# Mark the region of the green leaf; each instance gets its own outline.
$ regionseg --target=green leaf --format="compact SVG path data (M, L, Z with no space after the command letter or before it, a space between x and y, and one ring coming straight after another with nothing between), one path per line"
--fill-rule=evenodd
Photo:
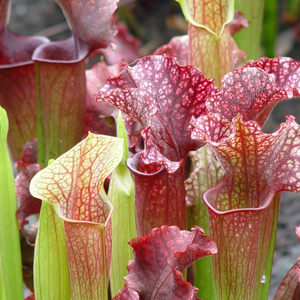
M245 51L247 55L247 60L251 59L256 60L260 57L260 48L262 28L262 24L264 5L264 0L254 0L252 1L236 0L236 9L243 14L248 21L250 25L233 36L238 45L239 49Z
M265 0L265 5L263 18L262 39L262 43L264 47L265 55L266 57L273 58L275 57L275 46L277 35L277 31L278 9L277 0Z
M113 173L110 183L109 193L108 195L111 200L114 207L114 212L112 215L112 259L110 273L110 283L112 296L116 295L120 289L124 286L125 282L122 278L128 275L128 272L126 266L127 262L133 259L132 248L127 244L131 239L137 236L135 216L134 195L134 184L129 171L125 164L128 157L128 148L127 137L124 124L121 116L121 112L119 112L117 128L117 136L124 139L123 148L123 157L119 165Z
M268 253L266 263L265 272L264 276L266 277L260 282L264 284L262 290L260 299L263 300L268 298L271 280L272 267L273 263L274 249L275 251L276 236L278 225L278 219L279 205L281 194L282 193L277 193L274 198L274 203L275 207L274 212L273 227L271 239L270 241Z
M51 205L43 201L40 214L39 229L35 245L34 266L34 276L35 298L36 300L45 299L62 299L66 300L70 299L70 294L69 279L66 250L64 227L63 221L58 217Z
M0 267L2 287L0 287L0 295L4 293L7 300L11 299L16 300L23 299L22 267L21 261L20 242L18 224L16 216L17 204L15 191L13 171L7 145L8 121L6 111L0 106L0 187Z
M190 152L190 156L192 167L192 172L189 178L185 182L185 186L187 198L188 216L188 228L191 228L195 226L200 226L208 236L209 234L209 221L207 208L202 199L204 191L216 184L224 175L221 165L214 159L212 150L207 144L205 146L193 152ZM215 300L215 290L213 276L211 257L209 255L198 260L194 264L195 275L194 278L194 284L199 290L197 296L203 299L210 300Z
M5 291L4 292L4 287L2 279L2 275L0 272L0 299L2 300L6 300Z

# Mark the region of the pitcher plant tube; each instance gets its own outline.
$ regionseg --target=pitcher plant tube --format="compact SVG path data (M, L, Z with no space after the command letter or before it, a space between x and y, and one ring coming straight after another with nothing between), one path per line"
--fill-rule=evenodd
M141 133L145 144L145 150L129 159L127 164L132 173L135 180L137 219L138 235L147 235L153 227L159 227L165 224L176 225L183 230L187 227L183 168L184 160L190 151L200 147L204 144L191 139L189 125L192 116L199 116L207 111L205 102L213 87L212 80L205 79L199 70L191 66L180 66L175 59L164 56L148 56L138 61L136 65L132 67L125 65L118 76L108 79L108 83L98 93L97 99L111 103L140 122L143 128ZM155 212L155 218L151 217Z

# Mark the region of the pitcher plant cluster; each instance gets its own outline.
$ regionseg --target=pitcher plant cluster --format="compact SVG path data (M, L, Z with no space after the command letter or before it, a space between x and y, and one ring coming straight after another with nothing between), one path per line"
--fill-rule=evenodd
M173 38L170 43L159 48L151 55L139 57L139 41L131 36L124 24L118 24L114 16L118 0L56 0L63 11L73 35L65 41L53 42L44 37L27 37L16 35L9 30L10 0L0 0L0 226L0 300L23 299L23 281L33 294L25 299L88 299L185 299L268 299L281 191L300 192L300 128L293 116L288 115L277 131L268 134L261 131L271 111L278 102L300 96L300 63L288 57L258 58L253 50L260 42L259 34L250 44L248 36L261 27L263 5L245 6L242 13L235 10L241 4L231 1L178 0L188 24L188 35ZM291 269L279 287L274 299L299 299L299 260ZM104 58L87 71L86 64L88 58L101 54ZM38 223L28 227L26 217L37 214ZM231 36L245 29L245 39L237 38L238 45ZM18 173L14 179L12 160Z

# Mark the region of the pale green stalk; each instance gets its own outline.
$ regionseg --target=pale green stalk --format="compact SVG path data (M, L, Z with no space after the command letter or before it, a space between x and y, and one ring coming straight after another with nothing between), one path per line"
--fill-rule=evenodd
M23 299L22 267L18 223L16 218L17 204L15 189L13 172L7 144L8 122L6 111L0 106L0 187L0 265L1 278L0 282L2 286L0 289L0 293L1 299L10 300L19 300Z
M278 29L277 23L278 21L278 7L277 0L266 0L265 2L264 13L263 21L262 36L262 44L264 48L264 56L271 58L275 58L275 46L277 37Z
M262 31L262 25L264 6L264 0L236 0L236 4L235 8L244 15L244 17L249 21L249 26L234 35L234 38L239 48L240 49L246 52L247 56L247 60L254 59L252 60L257 60L260 56L261 35Z
M126 267L127 262L133 259L132 248L127 244L131 239L137 236L135 216L134 195L134 184L129 171L126 166L126 161L128 157L128 145L125 127L121 116L121 112L119 112L117 128L117 137L124 139L123 148L123 157L119 165L113 172L110 184L109 193L108 195L111 200L114 207L114 211L111 218L112 220L112 258L110 272L110 284L112 297L116 295L120 289L124 286L125 282L122 278L129 274Z
M191 228L196 225L201 227L204 231L206 235L209 235L210 229L207 208L202 199L203 193L209 188L216 184L224 175L224 174L220 165L213 157L211 148L207 145L192 153L191 156L192 163L194 170L189 179L185 182L188 203L192 203L192 206L188 205L188 228ZM207 256L198 260L194 263L195 267L194 284L199 289L198 296L203 299L215 299L215 292L211 258L211 256Z
M278 226L278 216L281 193L277 193L274 198L275 204L275 210L272 235L269 248L267 261L266 262L264 284L263 286L260 300L267 300L268 298L271 280L272 267L273 263L274 251L275 247L277 230Z
M50 204L42 200L42 206L40 214L39 229L35 245L34 264L34 275L35 297L36 300L52 299L62 299L66 300L70 299L70 292L67 260L64 227L63 221L59 218Z
M4 287L2 279L2 275L0 273L0 300L6 300L5 294Z

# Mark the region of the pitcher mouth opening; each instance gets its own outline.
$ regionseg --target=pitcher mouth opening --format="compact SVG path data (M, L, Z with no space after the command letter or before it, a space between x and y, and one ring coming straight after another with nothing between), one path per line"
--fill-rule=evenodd
M156 163L146 164L142 161L141 156L144 151L140 151L132 156L132 157L127 159L126 161L126 165L130 171L138 175L145 176L154 176L161 173L165 170L166 170L163 164Z
M270 189L270 191L266 196L264 202L263 200L263 205L262 205L258 207L248 207L238 208L227 210L221 211L223 210L216 209L212 203L212 199L210 199L212 193L214 193L216 188L223 184L224 179L221 181L213 187L207 190L203 195L203 200L208 209L214 213L215 214L220 215L224 215L233 213L244 212L257 212L265 210L265 209L271 205L272 201L277 193L272 189Z

